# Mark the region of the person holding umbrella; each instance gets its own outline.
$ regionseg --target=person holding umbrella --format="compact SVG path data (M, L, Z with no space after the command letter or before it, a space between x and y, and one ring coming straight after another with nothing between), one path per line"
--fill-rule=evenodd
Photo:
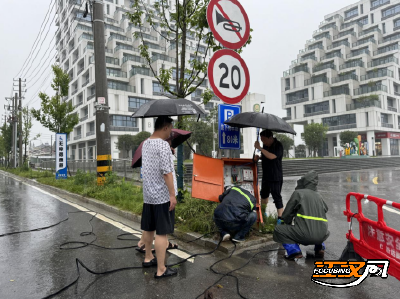
M143 240L145 244L145 258L143 263L143 267L148 267L157 266L157 271L154 275L156 279L176 275L177 271L171 268L165 267L165 259L168 242L167 235L172 234L174 230L175 210L177 190L174 184L174 168L171 162L171 149L169 144L165 141L171 134L172 126L172 118L161 116L156 120L154 133L143 143L142 152L143 197L144 201L141 224L141 228L143 231ZM155 249L157 253L157 257L155 259L151 249L154 237L154 232L156 233L155 240Z
M261 151L261 156L255 156L256 163L261 157L263 175L262 178L262 185L260 194L261 196L261 203L267 205L269 197L271 194L277 210L278 217L277 224L282 224L283 203L281 193L283 181L282 161L283 153L283 146L273 135L272 131L265 129L260 134L263 147L261 147L259 141L255 141L254 147Z

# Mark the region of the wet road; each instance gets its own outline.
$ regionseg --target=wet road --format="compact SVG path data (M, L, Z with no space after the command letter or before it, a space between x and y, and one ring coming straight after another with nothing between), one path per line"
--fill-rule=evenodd
M0 298L41 298L57 291L74 280L77 276L75 261L77 257L92 270L100 272L123 267L140 266L143 256L132 249L108 250L89 247L73 250L61 250L58 245L70 241L80 241L91 242L94 236L80 236L81 232L92 230L89 222L93 214L89 211L69 214L69 220L47 230L0 237ZM314 284L310 279L314 265L312 260L302 259L296 262L288 262L283 259L283 251L266 253L261 253L244 268L234 273L240 280L240 292L247 298L397 298L400 282L391 277L385 280L378 278L369 278L359 286L348 289L332 289ZM124 271L107 275L93 275L81 268L81 277L78 283L55 298L194 298L221 277L210 272L208 268L214 263L225 256L219 252L203 257L196 257L194 263L186 263L180 266L178 277L157 281L153 277L154 269L141 269ZM400 194L399 182L400 176L400 169L360 171L320 175L319 189L329 207L328 219L331 236L326 242L327 248L326 259L338 259L346 243L347 222L343 214L346 194L351 191L369 194L399 202ZM28 230L53 224L66 218L68 212L77 212L87 208L65 202L38 189L0 174L0 234L16 231ZM111 218L137 230L139 225L106 213L107 218L94 218L91 222L97 237L96 244L108 247L120 247L136 245L136 241L127 241L117 240L117 235L132 230L117 222L112 222ZM224 273L244 265L252 255L263 250L278 249L278 244L255 250L247 250L217 265L215 269ZM235 278L227 277L219 282L219 287L211 288L215 298L238 298ZM283 197L286 202L296 185L296 178L285 179L283 187ZM400 215L385 210L385 219L390 226L398 229L400 225ZM192 253L204 252L208 250L179 242L184 251ZM372 219L377 216L372 204L363 204L365 213ZM182 253L169 254L169 263L178 262ZM303 247L303 254L308 249Z

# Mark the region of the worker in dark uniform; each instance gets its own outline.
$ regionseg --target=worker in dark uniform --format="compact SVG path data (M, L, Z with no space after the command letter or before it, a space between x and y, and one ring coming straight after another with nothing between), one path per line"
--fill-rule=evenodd
M256 207L256 198L248 191L239 187L233 187L227 189L224 193L219 196L220 203L214 212L214 221L220 232L223 241L226 241L230 239L230 233L235 231L235 234L231 241L238 242L244 242L246 234L248 233L257 219L257 215L255 211Z
M257 140L254 145L255 148L261 151L262 169L262 183L260 195L262 200L261 203L267 205L270 194L271 194L277 210L278 218L278 225L282 222L281 218L283 211L283 203L281 193L283 181L282 161L283 153L283 146L277 139L273 137L273 133L269 130L265 130L260 133L261 140L264 146L261 148L260 144ZM257 161L261 158L255 155L255 160Z
M314 249L315 257L320 258L324 257L325 246L323 242L329 237L328 222L326 215L328 208L321 195L317 192L318 178L318 174L314 171L310 171L297 181L297 186L285 208L282 217L284 221L285 225L276 226L274 231L273 238L276 242L281 243L287 252L286 258L292 260L303 257L300 248L298 244L307 245L315 245ZM294 219L294 225L291 224Z

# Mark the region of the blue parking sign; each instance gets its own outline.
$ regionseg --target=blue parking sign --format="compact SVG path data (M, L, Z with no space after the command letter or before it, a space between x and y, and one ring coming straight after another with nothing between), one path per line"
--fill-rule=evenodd
M228 126L223 123L228 120L235 115L240 113L241 106L237 105L233 105L220 104L218 107L218 121L219 143L219 149L231 149L238 150L241 148L240 137L240 130L239 128Z

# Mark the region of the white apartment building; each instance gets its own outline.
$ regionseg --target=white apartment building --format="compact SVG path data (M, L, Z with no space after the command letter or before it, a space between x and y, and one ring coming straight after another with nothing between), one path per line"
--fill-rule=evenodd
M400 123L400 81L399 52L400 30L400 0L364 0L348 6L326 16L305 46L299 53L281 79L282 107L287 110L286 120L291 124L304 125L314 122L327 124L329 128L322 152L318 155L329 156L339 156L341 148L339 134L345 130L357 131L362 138L362 142L368 142L368 155L399 155Z
M127 20L126 13L132 10L130 0L104 0L104 6L106 62L108 85L108 94L112 155L113 159L123 158L124 151L119 151L115 145L120 134L135 134L142 131L153 132L155 119L134 119L130 116L143 104L154 99L161 99L163 91L161 86L153 75L148 65L140 55L138 48L141 43L141 39L135 39L133 33L141 30ZM85 4L80 0L57 0L57 13L56 24L59 28L56 33L57 53L56 61L69 75L71 79L68 97L63 100L72 102L75 111L79 116L80 122L68 136L68 159L79 160L95 159L96 155L95 120L95 75L92 24L90 12L86 18L83 17ZM142 29L145 42L150 48L153 69L157 71L162 68L168 69L175 67L176 52L175 44L171 44L156 32L164 30L159 27L155 31L147 22ZM187 62L191 59L203 59L194 55L197 44L193 32L187 34ZM200 87L188 99L200 103L202 93L208 86L207 78ZM211 110L220 100L216 98L203 107L207 110ZM202 41L199 47L199 54L205 54L207 47ZM155 9L151 4L155 1L147 0L147 9ZM209 52L206 59L211 57Z

